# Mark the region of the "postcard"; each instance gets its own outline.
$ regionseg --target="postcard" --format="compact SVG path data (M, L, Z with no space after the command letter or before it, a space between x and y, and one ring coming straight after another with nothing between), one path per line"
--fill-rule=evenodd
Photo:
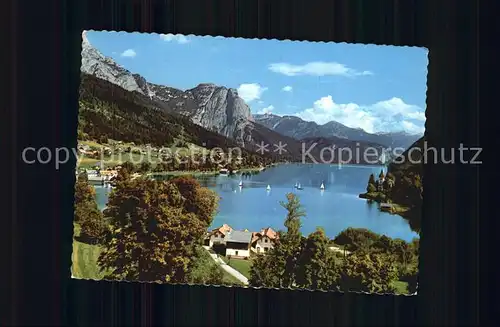
M420 224L422 212L423 162L427 66L427 50L422 48L359 44L265 40L186 35L85 31L82 35L81 80L79 94L78 157L76 172L72 276L79 279L263 288L294 289L410 295L417 293Z

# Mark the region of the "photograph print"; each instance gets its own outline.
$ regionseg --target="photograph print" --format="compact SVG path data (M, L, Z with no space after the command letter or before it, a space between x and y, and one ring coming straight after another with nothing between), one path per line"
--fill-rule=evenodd
M422 218L423 157L426 98L427 50L423 48L359 44L266 40L185 35L84 31L82 35L81 74L79 91L78 144L75 190L72 277L81 279L265 288L413 295L417 292L420 222Z

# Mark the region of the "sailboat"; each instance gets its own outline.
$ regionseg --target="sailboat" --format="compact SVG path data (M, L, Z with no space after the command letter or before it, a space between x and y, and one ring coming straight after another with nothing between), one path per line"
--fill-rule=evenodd
M322 183L320 187L321 190L324 190L325 188L324 184Z
M299 190L302 190L303 188L300 183L297 185L297 189Z
M242 183L241 179L238 185L238 186L242 187L243 185L243 181Z
M294 187L297 188L298 188L299 185L298 182L296 182Z
M271 189L270 185L267 185L266 190L268 191L272 190Z

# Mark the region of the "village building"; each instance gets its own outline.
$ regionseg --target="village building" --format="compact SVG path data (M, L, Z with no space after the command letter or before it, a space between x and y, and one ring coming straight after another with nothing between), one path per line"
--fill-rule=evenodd
M233 229L230 225L225 224L220 227L208 232L207 233L204 244L208 247L219 253L228 257L244 258L248 258L251 253L261 253L263 254L274 248L278 235L271 227L265 228L258 232L251 232L247 229L241 231Z
M226 250L226 257L244 258L248 258L250 255L250 243L252 239L252 234L251 232L232 230L227 235L225 238Z
M225 238L229 232L233 230L229 225L225 224L224 223L221 227L214 229L210 232L208 233L207 238L204 243L211 248L212 248L214 244L225 244Z
M274 248L275 243L278 237L278 235L272 228L268 227L268 228L263 229L259 232L252 233L251 250L256 253L265 253Z

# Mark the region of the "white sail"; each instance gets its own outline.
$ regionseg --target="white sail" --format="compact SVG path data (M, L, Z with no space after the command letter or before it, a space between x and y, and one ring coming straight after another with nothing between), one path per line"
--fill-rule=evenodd
M325 189L325 187L323 183L322 183L320 187L320 189L323 189L321 190Z
M270 184L269 186L268 184L266 190L269 191L271 190Z
M243 186L243 183L240 179L239 185L240 187Z

